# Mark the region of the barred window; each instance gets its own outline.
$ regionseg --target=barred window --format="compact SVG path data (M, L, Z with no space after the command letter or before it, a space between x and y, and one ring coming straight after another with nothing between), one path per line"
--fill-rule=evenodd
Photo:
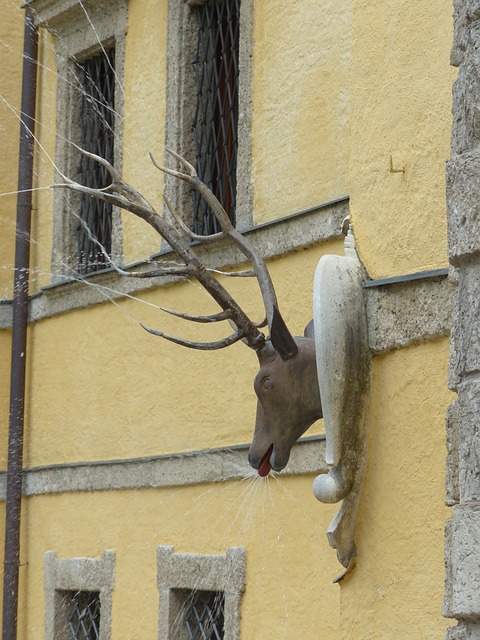
M196 86L196 106L192 128L195 147L196 170L199 176L213 191L225 209L234 225L236 217L236 182L238 139L238 99L240 0L212 0L195 8L198 24L198 37L196 54L193 63ZM197 234L206 235L219 231L217 223L209 208L194 190L192 194L194 208L193 229Z
M61 616L64 622L64 628L60 629L58 640L99 640L100 636L100 592L78 591L67 591L62 593Z
M110 49L86 60L80 64L80 79L83 91L80 112L80 145L82 149L96 154L113 164L114 160L114 149L115 105L114 101L115 81L115 49ZM105 267L106 258L100 246L110 255L112 247L112 205L81 193L79 217L77 228L77 253L79 273L84 274L100 270ZM106 187L112 181L105 167L81 154L78 172L78 181L86 186L97 189Z
M224 640L224 616L225 598L223 592L192 590L176 590L176 594L181 602L181 621L177 620L177 629L173 637L184 640Z
M246 570L246 551L242 548L229 548L225 555L207 554L176 554L172 546L158 546L157 551L157 584L159 592L159 627L158 640L239 640L241 635L240 631L242 594L245 588Z
M44 640L109 640L111 636L112 610L112 594L114 586L115 560L115 551L105 551L100 558L59 558L54 551L47 551L44 556L45 618L45 629Z

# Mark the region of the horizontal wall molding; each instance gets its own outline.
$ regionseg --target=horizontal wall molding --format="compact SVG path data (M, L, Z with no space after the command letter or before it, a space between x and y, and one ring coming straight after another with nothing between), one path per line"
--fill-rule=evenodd
M452 306L452 290L446 268L363 282L367 311L370 347L374 355L449 335ZM106 302L110 298L116 300L180 281L178 277L139 279L124 277L111 269L89 275L81 280L71 280L46 287L31 297L29 320L34 322L74 310ZM342 238L341 225L349 210L347 197L315 207L243 231L266 259L278 257L319 243ZM221 270L242 263L245 259L236 248L225 240L211 245L196 244L195 249L199 257L208 267ZM174 253L167 249L152 257L150 261L130 265L126 270L145 271L171 261ZM0 300L0 329L12 329L12 300Z
M363 288L368 288L413 281L416 280L424 280L428 279L448 276L449 270L448 268L442 268L438 269L412 273L404 275L389 277L373 280L369 280L362 283Z
M222 448L143 458L71 463L29 468L24 470L23 495L31 496L73 492L105 491L148 488L162 488L214 483L257 476L256 472L249 466L247 458L249 445L239 445L229 448ZM288 465L279 475L284 476L326 472L325 455L325 436L312 436L301 440L293 447ZM0 500L5 500L6 490L6 472L0 472Z
M146 279L139 279L120 276L114 269L106 269L101 272L91 274L79 280L66 279L65 281L44 287L30 298L29 322L34 322L77 309L107 302L109 298L117 299L177 282L182 278L172 276ZM341 231L342 222L349 212L348 197L321 205L242 231L250 240L265 259L275 258L303 248L343 237ZM222 270L245 262L245 257L229 240L222 240L213 244L193 244L199 258L207 267ZM167 248L147 261L123 267L125 270L146 271L169 264L175 257L173 251ZM2 300L0 304L0 329L10 329L12 324L12 300Z
M452 309L452 286L443 272L435 276L388 282L380 281L377 286L374 281L370 281L364 290L367 310L369 341L370 350L375 355L449 335ZM63 311L68 310L70 293L66 292L66 298L62 303L61 292L53 287L55 299L49 299L46 295L31 313L38 319L56 314L53 310L63 306ZM11 306L4 302L0 307L0 315L3 320L3 328L11 328Z
M388 282L384 279L377 281L369 281L364 291L366 300L370 351L375 355L449 335L452 310L452 285L448 279L446 270L439 270L435 272L427 272L414 274Z

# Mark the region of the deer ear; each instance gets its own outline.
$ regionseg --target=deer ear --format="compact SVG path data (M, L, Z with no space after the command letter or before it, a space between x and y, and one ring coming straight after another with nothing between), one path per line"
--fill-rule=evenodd
M308 338L313 339L315 338L314 323L313 318L306 326L304 330L304 337Z
M298 347L294 339L288 329L279 311L276 306L273 306L272 320L270 330L270 339L273 346L283 360L287 360L292 358L298 353Z

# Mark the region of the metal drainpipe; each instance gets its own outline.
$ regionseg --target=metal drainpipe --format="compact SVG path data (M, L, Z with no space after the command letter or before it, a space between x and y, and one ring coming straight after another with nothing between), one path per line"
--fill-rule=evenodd
M19 154L16 240L15 253L11 378L7 478L4 571L3 611L2 640L16 640L17 636L20 535L22 483L26 345L28 314L28 305L30 238L32 199L35 109L38 43L38 32L33 20L32 14L27 8L25 17Z

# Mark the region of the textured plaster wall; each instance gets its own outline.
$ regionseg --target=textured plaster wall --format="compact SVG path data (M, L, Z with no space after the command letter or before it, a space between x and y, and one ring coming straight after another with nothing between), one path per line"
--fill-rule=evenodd
M130 0L128 7L128 27L126 45L125 76L125 96L128 96L124 104L123 174L125 179L143 194L160 212L163 208L161 194L163 190L163 174L154 167L149 156L151 152L159 163L163 163L165 130L166 34L167 2L158 2L154 0ZM124 262L129 263L147 257L160 249L161 241L158 235L142 221L135 218L132 214L123 212L122 217Z
M36 149L34 169L35 183L41 190L34 192L32 219L31 270L30 287L32 292L38 291L41 287L50 284L51 275L53 201L54 194L52 189L44 188L56 182L53 160L55 159L56 137L56 105L57 63L55 57L53 37L43 28L39 33L39 47L38 54L39 62L37 74L36 136L39 143ZM65 167L60 165L59 169L65 171Z
M250 167L254 186L254 223L261 223L346 195L349 151L348 129L351 22L350 3L339 3L329 0L323 3L285 4L279 2L255 3L253 13L254 34L253 63L252 163ZM149 151L163 162L166 65L166 2L151 9L152 0L136 0L129 3L129 11L125 74L125 94L129 96L125 103L124 146L124 176L161 210L162 175L152 166L148 156ZM158 237L131 215L122 215L123 234L123 254L125 263L144 258L159 249ZM144 58L148 50L148 65ZM152 28L152 19L157 26Z
M319 516L311 490L312 476L291 479L266 482L258 480L247 489L248 481L215 485L215 492L208 486L166 491L157 490L127 491L35 498L27 501L26 518L34 534L22 552L28 560L27 612L24 638L40 638L43 626L44 604L43 583L43 554L48 548L57 551L59 557L98 557L106 549L116 550L116 568L112 615L112 638L122 640L156 638L158 602L156 583L156 545L174 545L177 553L224 553L229 546L247 547L247 585L242 608L241 638L245 640L274 640L295 638L338 637L338 588L329 581L337 572L336 560L329 551L323 531L334 512L333 507L325 507ZM102 513L101 527L97 518ZM27 571L27 567L22 567L23 576Z
M447 259L445 188L445 162L448 157L451 125L451 88L456 72L448 65L452 38L452 5L442 0L421 0L414 2L397 0L387 3L354 1L353 24L351 125L351 148L349 182L352 215L361 256L371 277L389 276L446 266ZM389 173L390 155L396 169L404 167L406 173Z
M7 449L7 440L6 436L9 417L9 398L10 376L11 346L11 331L4 330L0 332L0 378L3 382L0 386L0 424L3 425L2 436L0 439L0 470L6 469Z
M341 637L350 638L348 630L355 626L355 639L382 640L388 638L414 638L420 640L433 640L443 637L443 629L449 624L441 616L443 589L443 530L447 512L444 501L445 429L444 411L454 395L446 389L449 341L445 338L433 342L401 350L374 359L370 430L367 470L357 532L358 560L356 570L341 584Z
M276 0L272 2L256 2L254 15L252 177L254 185L254 219L258 224L348 194L349 116L350 89L351 3L332 0L317 2L287 3Z
M20 109L20 102L21 86L18 80L21 75L22 60L21 55L23 44L23 12L13 2L1 3L0 10L0 42L8 43L6 47L2 47L2 60L0 76L1 89L0 112L0 147L3 151L0 155L0 194L12 193L17 189L18 171L18 153L19 121L15 113L5 104L4 99L15 109ZM1 195L0 200L0 253L1 257L0 280L0 297L9 297L12 289L14 256L16 205L16 195Z
M163 178L161 173L153 167L149 157L150 151L158 160L163 161L164 151L166 36L166 3L156 3L151 0L131 0L129 4L125 60L125 76L117 77L121 86L118 97L124 99L123 130L123 142L116 140L123 148L123 176L147 197L160 211L163 206L160 195L163 188ZM43 149L37 148L35 165L36 187L46 187L55 182L53 161L56 151L56 107L57 67L54 38L44 29L40 30L38 83L37 126L36 134ZM32 292L50 283L51 275L53 191L47 189L36 192L34 199L32 263L35 267L31 284ZM128 263L145 258L158 251L161 243L159 236L144 223L128 213L123 213L121 226L123 263ZM14 134L13 143L16 149L18 134ZM18 88L18 77L14 84Z
M291 477L248 485L249 481L227 483L165 490L147 489L34 497L26 500L25 523L34 534L23 549L23 562L28 558L27 613L25 625L29 638L36 638L43 623L43 601L42 578L44 550L54 549L60 557L98 556L107 548L117 552L115 588L113 596L113 638L155 637L157 606L155 583L155 549L158 544L174 545L177 552L200 553L224 553L227 546L245 546L247 550L247 587L242 606L242 638L250 640L302 637L349 638L354 627L355 638L369 640L410 636L424 640L438 639L447 623L440 616L443 568L442 533L446 510L443 501L444 429L443 413L452 396L444 386L448 346L447 338L436 342L400 351L374 360L374 386L367 473L357 536L359 557L355 571L338 586L330 583L340 568L327 544L324 530L335 512L335 505L318 505L311 493L312 476Z
M248 562L242 629L244 640L303 637L354 638L361 640L410 637L425 640L440 637L445 624L440 615L443 573L442 536L443 523L444 413L451 396L446 390L447 339L375 358L367 475L357 537L359 557L355 572L338 587L329 582L339 572L334 553L326 546L325 529L336 508L318 504L312 497L310 476L261 483L251 511L241 483L173 489L53 495L27 499L23 531L28 538L22 550L22 638L40 638L43 625L43 552L51 548L61 556L98 556L106 549L117 550L117 577L113 606L113 639L155 638L156 628L155 546L172 544L181 552L224 553L227 546L246 546ZM256 223L270 220L350 192L354 224L361 257L374 278L446 265L444 161L448 156L452 71L447 64L451 38L450 3L394 0L390 4L369 1L284 3L254 3L253 176ZM256 356L242 344L211 354L188 351L144 333L134 318L187 338L218 337L214 328L201 328L170 319L147 305L127 300L55 316L30 327L25 464L29 466L69 461L126 458L248 442L251 438L255 408L252 381L256 368ZM149 166L148 151L163 157L165 98L165 2L130 0L125 66L126 84L123 169L126 177L158 205L162 177ZM314 268L322 252L342 252L339 241L288 255L269 263L285 319L298 335L311 317L311 292ZM190 283L142 294L144 301L192 312L210 312L213 306L204 292ZM34 259L46 283L50 256L51 194L41 192L35 230ZM144 224L123 215L124 256L127 262L150 254L160 243ZM53 153L54 145L54 76L46 70L41 72L42 141ZM254 282L228 280L228 287L259 319L263 314ZM52 166L38 155L39 186L51 182ZM11 225L13 201L0 201L6 225ZM48 66L55 64L47 38L40 53ZM9 334L0 333L0 355L8 354ZM405 173L388 173L390 154ZM0 415L7 416L5 397L0 394ZM18 93L17 79L5 88ZM6 263L10 263L11 246L5 246ZM2 119L0 134L11 136ZM0 16L13 10L8 2ZM10 162L0 176L11 174ZM0 234L3 253L6 234Z

